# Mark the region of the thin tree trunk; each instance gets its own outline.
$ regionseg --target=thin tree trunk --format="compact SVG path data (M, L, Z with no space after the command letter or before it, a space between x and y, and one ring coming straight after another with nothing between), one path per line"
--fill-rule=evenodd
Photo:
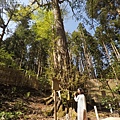
M118 61L120 61L120 54L118 50L115 45L111 42L112 43L110 43L113 50Z
M1 19L3 24L1 28L2 28L2 33L0 35L0 47L3 40L3 38L5 34L6 29L8 26L11 20L14 13L15 12L12 12L9 19L8 20L6 24L4 22L2 18L0 18ZM14 7L14 9L15 9L15 8ZM0 17L1 17L1 16L0 15Z
M5 32L7 26L5 24L3 27L2 34L0 34L0 45L1 47L1 43L2 43Z
M79 71L79 58L80 60L79 55L77 55L76 58L76 66L78 73Z
M38 78L40 74L40 69L41 65L39 64L41 64L40 59L38 59L38 63L37 74L36 78L38 79Z
M21 69L22 63L22 59L21 57L19 65L19 69Z
M21 69L23 60L23 50L21 53L21 56L19 64L19 68Z
M83 73L84 69L83 68L83 61L81 57L80 62L80 73Z
M85 64L83 54L81 51L81 61L80 59L81 67L81 71L83 74L85 66L84 62Z
M106 83L109 89L110 90L113 97L114 99L115 97L114 93L109 84L107 80Z

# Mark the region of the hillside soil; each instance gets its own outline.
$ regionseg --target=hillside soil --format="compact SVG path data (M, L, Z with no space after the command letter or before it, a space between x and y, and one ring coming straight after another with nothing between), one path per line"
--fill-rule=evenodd
M8 86L0 84L0 116L1 118L1 114L3 118L8 117L9 119L10 120L53 120L53 116L50 116L50 112L53 107L53 104L49 105L45 105L47 104L43 101L49 96L50 96L49 92L45 93L44 91L37 90L25 87ZM66 118L66 111L62 111L61 107L58 112L58 120L65 120ZM74 109L70 108L69 115L70 120L75 120L76 118L76 113ZM103 112L99 111L99 114L100 118L105 118L113 116L108 112ZM90 119L91 120L96 120L96 119L95 115L94 110L90 110L87 115ZM12 115L9 114L7 113L11 113ZM115 113L114 115L116 115Z

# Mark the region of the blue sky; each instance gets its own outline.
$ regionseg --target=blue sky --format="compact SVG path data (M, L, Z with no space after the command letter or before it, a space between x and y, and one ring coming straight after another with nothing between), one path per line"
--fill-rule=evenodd
M73 33L72 32L77 29L79 22L75 20L76 19L71 17L73 16L70 16L69 19L64 20L64 24L65 30L67 32Z

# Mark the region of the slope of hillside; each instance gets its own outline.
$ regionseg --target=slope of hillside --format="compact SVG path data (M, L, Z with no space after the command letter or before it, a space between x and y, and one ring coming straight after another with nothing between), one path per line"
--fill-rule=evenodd
M41 87L45 89L43 85L42 87L37 80L33 77L34 78L29 78L22 72L18 70L15 70L11 68L7 68L0 67L0 119L18 120L52 120L54 116L50 116L50 112L53 108L53 105L54 101L52 101L50 105L46 103L50 101L45 102L46 97L50 96L51 95L51 91L42 91ZM86 96L88 104L90 108L90 109L88 112L88 117L92 120L96 120L95 113L93 109L94 104L95 105L98 105L99 108L99 104L95 104L99 102L100 102L101 98L103 98L102 92L104 89L101 87L103 87L102 83L95 79L91 79L93 80L90 80L87 87L88 91L88 96ZM58 112L58 114L59 120L63 120L65 119L66 111L62 111L61 108ZM101 118L105 118L109 116L112 116L109 111L107 112L99 111L99 114ZM75 119L76 115L76 113L74 109L71 109L71 105L69 115L71 119L71 120ZM115 81L113 80L109 80L109 83L108 83L112 89L115 87ZM105 91L106 93L106 95L112 96L110 90L106 89ZM94 102L91 101L94 100Z
M23 120L27 119L33 120L33 118L36 120L43 119L41 118L46 118L45 114L43 110L47 109L45 105L41 103L41 99L46 96L42 93L41 92L34 89L25 87L20 87L11 85L5 86L7 85L0 84L0 113L0 117L2 120L2 116L6 120L9 118L9 120L20 120L18 119ZM35 116L36 118L34 118Z
M50 111L53 107L53 103L49 105L46 105L44 101L49 95L43 95L45 94L37 90L25 87L21 87L11 86L12 85L7 86L2 84L0 84L0 102L0 119L3 118L5 118L5 120L8 120L9 117L9 120L53 120L53 116L50 116ZM61 108L58 112L58 116L59 120L65 120L66 118L65 113L66 115L66 111L62 111ZM70 120L74 120L75 119L76 113L74 109L70 108L69 114L70 118ZM88 112L88 117L92 120L96 120L95 114L94 110ZM106 112L100 112L99 110L99 115L101 118L105 118L109 116L111 116L111 114Z

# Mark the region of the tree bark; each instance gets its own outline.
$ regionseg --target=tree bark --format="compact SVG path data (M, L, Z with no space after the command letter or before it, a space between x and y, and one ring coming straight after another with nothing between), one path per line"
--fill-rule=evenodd
M40 74L41 63L39 57L38 59L38 63L37 70L37 74L36 78L37 80Z
M65 75L69 67L69 55L68 50L66 37L63 23L63 20L61 16L61 13L59 5L59 1L57 0L53 0L53 11L55 23L54 22L55 26L54 25L55 29L55 40L54 45L55 43L54 50L54 68L56 72L56 76L57 75L59 74L61 79L62 79L66 80L64 78L67 76Z
M14 13L13 11L10 15L10 16L6 24L4 22L3 18L0 18L1 21L2 19L2 27L0 26L2 29L2 33L0 35L0 47L3 40L3 38L5 34L6 29L8 26L11 20ZM15 11L15 8L14 9ZM0 15L0 17L1 17L1 16Z
M118 61L120 61L120 54L118 50L115 45L111 42L112 43L110 43L113 50Z

